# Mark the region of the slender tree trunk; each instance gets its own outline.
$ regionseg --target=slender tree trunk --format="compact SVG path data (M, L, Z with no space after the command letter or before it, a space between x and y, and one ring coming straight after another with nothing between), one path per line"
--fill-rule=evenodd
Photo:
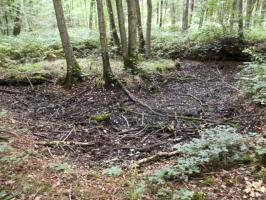
M111 69L108 52L107 49L107 41L106 30L105 19L104 15L103 4L102 0L96 0L97 2L98 23L98 24L100 35L101 50L103 65L103 79L105 83L105 86L110 86L113 82L114 84L114 76Z
M266 1L264 0L262 3L262 9L261 13L260 26L261 26L265 27L266 13Z
M127 68L128 62L128 53L127 38L125 24L125 18L123 9L123 5L122 0L116 0L116 4L118 19L119 29L121 41L122 51L123 59L124 63L124 67Z
M237 0L232 0L231 9L230 18L229 22L230 20L230 29L231 33L232 33L234 29L234 25L237 7Z
M91 0L90 5L89 20L89 29L92 30L93 28L93 14L94 10L95 0Z
M65 54L67 65L67 72L64 84L65 88L70 89L72 86L73 82L82 80L80 67L79 66L75 58L73 50L69 37L65 20L64 13L61 0L53 0L56 17L62 43L63 49Z
M255 1L253 0L247 0L246 15L246 21L245 26L246 28L250 28L251 23L251 19L255 3Z
M171 27L174 28L176 27L176 6L175 2L172 2L171 5L170 9L171 19Z
M128 65L127 67L132 71L130 72L135 73L137 69L137 23L136 4L136 0L127 0L128 8L128 59Z
M136 4L137 20L138 28L139 44L139 52L141 53L145 53L145 42L142 26L141 14L139 0L136 0Z
M243 21L243 0L238 0L238 36L240 39L244 39L243 26L244 26Z
M120 40L118 35L115 23L113 12L112 4L111 0L106 0L108 10L110 25L111 32L112 34L112 38L115 44L118 48L119 52L121 52Z
M16 15L14 21L13 34L14 36L18 36L21 32L22 26L22 21L21 10L21 6L22 6L19 2L18 5L16 7Z
M5 19L6 31L6 35L9 35L9 25L8 14L9 13L5 12Z
M206 0L201 0L201 9L200 13L201 11L200 17L199 28L201 28L203 24L205 12L206 12L206 7L205 3L206 5Z
M159 22L159 28L161 28L163 23L163 10L164 0L161 0L160 7L160 12L159 10L160 15Z
M182 30L183 32L187 31L188 27L188 22L189 6L189 0L183 0L183 9L182 24Z
M161 2L157 1L156 12L156 23L159 24L160 16L160 3Z
M256 6L254 20L253 19L254 25L256 25L257 26L259 22L259 18L261 14L261 9L262 1L260 0L256 0Z
M191 0L190 11L189 25L191 25L193 20L194 8L195 4L195 0Z
M152 18L152 2L151 0L147 0L147 23L146 28L147 26L146 35L146 58L150 58L151 56L151 34Z

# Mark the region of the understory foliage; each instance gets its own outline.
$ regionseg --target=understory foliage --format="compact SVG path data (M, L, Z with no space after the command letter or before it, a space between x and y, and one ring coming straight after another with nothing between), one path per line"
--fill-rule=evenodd
M206 129L200 131L200 138L196 138L188 143L175 145L174 148L178 150L183 157L178 158L175 165L157 170L149 179L152 183L163 184L167 181L187 181L192 176L198 175L207 170L211 170L220 167L229 167L235 164L249 162L255 159L256 154L259 161L265 150L266 139L255 133L251 133L247 135L238 134L236 129L229 126L217 126L217 127Z
M266 59L265 55L258 53L257 53L250 49L246 49L245 52L251 55L252 59L252 62L246 63L245 64L245 68L241 71L239 75L242 85L243 90L245 91L247 95L252 96L252 97L254 101L255 102L259 104L266 105Z

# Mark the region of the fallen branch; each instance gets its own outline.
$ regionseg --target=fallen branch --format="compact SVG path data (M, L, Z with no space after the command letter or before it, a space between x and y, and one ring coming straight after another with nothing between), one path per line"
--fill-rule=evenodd
M180 151L173 151L171 152L160 152L154 155L137 161L132 167L134 168L138 168L147 163L155 162L161 159L168 158L175 156L176 156L180 155Z
M8 94L24 94L22 93L17 91L13 91L9 90L0 89L0 92Z
M39 142L34 143L38 145L49 146L62 146L71 145L86 146L93 146L94 144L95 143L83 142L67 141L51 141L45 142L47 141L43 141Z

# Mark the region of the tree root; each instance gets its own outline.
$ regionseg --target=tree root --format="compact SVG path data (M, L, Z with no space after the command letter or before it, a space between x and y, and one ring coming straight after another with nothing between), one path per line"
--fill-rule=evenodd
M158 161L161 159L169 158L171 157L180 155L180 152L178 151L174 151L170 152L160 152L152 156L139 160L134 164L133 165L132 167L134 168L138 168L144 165L144 164Z
M210 123L210 120L208 120L200 118L187 116L181 115L166 115L158 112L153 109L148 105L135 97L123 84L119 82L119 85L120 87L129 98L132 101L147 109L153 114L161 117L165 117L174 119L178 119L192 121L209 121Z

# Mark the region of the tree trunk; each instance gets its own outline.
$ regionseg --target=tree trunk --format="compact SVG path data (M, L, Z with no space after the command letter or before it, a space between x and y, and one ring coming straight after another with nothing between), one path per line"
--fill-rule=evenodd
M94 10L95 0L91 0L90 5L89 21L89 29L92 30L93 28L93 14Z
M124 63L124 67L127 68L128 60L128 53L127 38L125 24L125 19L124 15L123 6L122 0L116 0L117 13L118 17L119 29L121 41L122 51L123 59Z
M19 2L16 7L16 15L14 21L13 34L14 36L18 36L21 32L22 26L22 22L21 9L21 5Z
M234 29L235 17L236 19L235 15L236 17L237 4L237 0L231 0L233 1L231 5L230 21L230 29L231 33L232 33Z
M190 11L189 25L191 25L193 20L193 16L195 3L195 0L191 0Z
M128 64L127 66L132 73L135 73L137 69L137 50L136 52L137 46L137 24L136 5L136 0L127 0L128 10Z
M163 8L164 2L165 1L161 0L159 14L160 12L159 24L159 28L161 28L163 23Z
M109 17L110 27L112 35L112 39L117 47L118 47L119 52L121 52L120 40L118 35L115 23L113 12L112 4L111 0L106 0L108 11Z
M262 9L261 13L260 26L261 26L265 27L265 23L266 13L266 1L264 0L262 3Z
M146 29L147 27L146 34L146 58L150 58L151 56L151 34L152 18L152 2L151 0L147 0L147 25Z
M101 50L103 65L103 79L105 83L105 86L110 86L114 81L114 76L111 69L108 52L107 49L107 43L106 28L104 15L103 4L102 0L96 0L97 2L98 23L98 24L100 35Z
M201 28L203 24L204 20L204 16L206 11L206 7L205 3L206 5L206 0L201 0L201 12L200 17L199 28Z
M171 27L174 28L176 27L176 6L175 2L172 2L171 5L170 9L171 19Z
M260 0L256 0L256 6L254 20L253 19L254 25L256 25L257 26L259 22L259 18L261 14L261 9L262 1Z
M139 52L141 53L145 53L145 42L142 26L141 14L139 0L136 0L136 4L137 20L138 28L139 44Z
M188 22L189 6L189 0L183 0L183 9L182 24L182 31L184 32L188 30Z
M238 0L238 36L240 39L244 39L243 26L244 26L243 21L243 0Z
M247 0L246 15L246 19L245 28L250 28L251 20L252 15L255 3L255 1L253 0Z
M64 84L65 88L70 89L72 86L73 82L80 81L82 80L80 67L79 66L75 58L73 51L72 45L71 45L67 29L65 20L64 13L61 0L53 0L56 17L62 43L63 49L65 54L67 65L67 72Z

